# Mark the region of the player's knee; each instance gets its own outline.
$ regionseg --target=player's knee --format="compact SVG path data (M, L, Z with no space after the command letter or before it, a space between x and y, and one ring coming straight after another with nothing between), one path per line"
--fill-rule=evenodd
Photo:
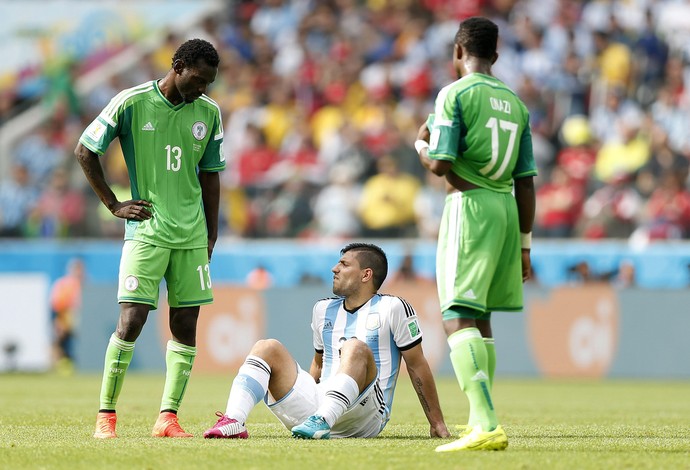
M262 339L256 342L250 351L250 355L257 356L266 359L277 355L283 352L286 348L279 341L275 339L270 338L268 339Z
M116 336L126 341L134 341L139 335L144 325L145 320L138 317L133 317L121 317L118 323L116 331Z
M372 355L371 349L367 345L367 344L360 340L355 338L351 338L343 343L340 350L341 356L350 356L365 359L367 356Z

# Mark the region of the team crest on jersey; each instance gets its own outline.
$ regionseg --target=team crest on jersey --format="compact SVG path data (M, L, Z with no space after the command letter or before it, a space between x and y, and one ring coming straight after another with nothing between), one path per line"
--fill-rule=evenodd
M380 317L378 313L372 313L367 316L366 323L365 325L367 330L375 330L380 328Z
M139 282L137 277L133 275L130 275L125 278L124 283L124 287L126 290L131 292L136 290L138 288Z
M207 126L204 122L200 121L198 121L193 124L192 129L192 133L195 138L196 139L200 141L204 139L206 137L208 129L207 130Z

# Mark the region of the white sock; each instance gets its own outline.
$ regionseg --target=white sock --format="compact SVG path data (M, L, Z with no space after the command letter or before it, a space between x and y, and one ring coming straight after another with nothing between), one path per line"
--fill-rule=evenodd
M315 414L323 417L331 428L335 423L359 396L359 388L355 380L347 374L342 373L338 373L328 381L328 388L325 394L325 398Z
M225 414L229 417L235 419L240 423L244 424L248 415L255 405L263 399L268 389L268 384L270 377L271 369L267 363L259 357L250 355L245 360L233 382L227 404Z

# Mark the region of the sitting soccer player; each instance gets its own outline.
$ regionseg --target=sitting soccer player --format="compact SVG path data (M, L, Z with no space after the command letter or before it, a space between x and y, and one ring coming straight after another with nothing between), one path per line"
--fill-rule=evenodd
M260 340L254 345L233 382L225 413L218 412L219 419L215 425L204 433L204 438L247 438L246 418L255 405L263 399L273 413L297 438L318 439L377 436L388 422L402 354L413 385L429 423L431 437L446 437L450 435L444 422L433 377L421 345L422 335L414 309L402 298L377 293L387 274L387 257L378 246L353 242L342 249L340 261L333 267L333 293L338 297L319 300L313 308L312 325L315 354L309 372L302 370L284 346L275 339Z

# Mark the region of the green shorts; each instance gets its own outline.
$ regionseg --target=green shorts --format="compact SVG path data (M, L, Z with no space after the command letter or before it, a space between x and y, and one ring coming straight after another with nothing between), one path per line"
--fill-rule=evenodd
M474 189L463 192L457 192L447 196L439 232L436 266L437 284L441 310L445 312L452 307L463 307L476 310L480 319L485 312L498 311L521 311L523 306L522 265L517 205L512 193L500 193L485 189Z
M159 287L161 280L165 277L168 293L168 303L170 307L181 307L196 306L213 303L212 287L207 248L189 249L169 249L134 240L126 240L123 247L119 273L118 302L127 302L147 304L156 309L159 295Z

